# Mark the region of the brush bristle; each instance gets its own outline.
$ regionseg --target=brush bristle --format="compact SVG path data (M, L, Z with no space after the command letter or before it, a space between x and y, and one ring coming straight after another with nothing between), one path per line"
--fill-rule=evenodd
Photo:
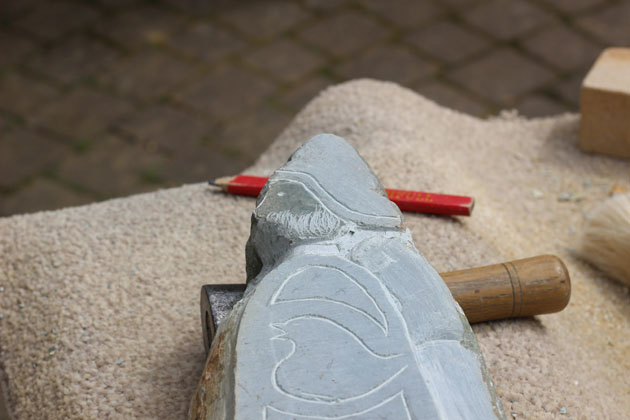
M617 280L630 286L630 194L619 194L608 199L597 208L593 212L589 217L585 227L580 248L580 253L583 258L595 265Z

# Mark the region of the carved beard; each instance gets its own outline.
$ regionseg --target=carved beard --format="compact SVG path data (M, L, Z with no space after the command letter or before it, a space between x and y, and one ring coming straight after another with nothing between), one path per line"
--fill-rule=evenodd
M281 235L289 239L309 239L328 238L344 234L347 230L346 225L336 216L329 211L320 206L316 206L315 210L310 213L302 214L295 214L290 210L269 213L266 218L268 222L277 224L277 228Z

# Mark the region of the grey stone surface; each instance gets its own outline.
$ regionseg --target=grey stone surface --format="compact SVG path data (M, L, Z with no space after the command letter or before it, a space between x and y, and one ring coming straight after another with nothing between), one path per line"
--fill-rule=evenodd
M293 2L284 0L273 0L275 1L255 2L244 2L240 7L231 9L221 15L221 19L236 27L241 32L254 39L267 38L289 30L300 22L308 18L308 13L301 7Z
M584 12L586 10L591 9L595 6L601 5L606 0L544 0L549 6L562 12L570 14L576 14Z
M364 14L354 11L340 13L326 18L300 31L299 36L302 40L336 57L343 57L344 55L353 54L373 44L386 37L389 31L382 25L378 23Z
M323 76L316 76L303 82L296 87L283 94L279 99L281 103L293 111L298 111L319 93L328 87L334 84L334 80Z
M436 102L441 105L475 116L482 116L489 113L489 107L485 104L463 93L459 90L445 83L438 81L428 83L420 85L414 89L424 96Z
M2 133L10 127L12 125L8 122L7 118L0 115L0 134Z
M603 47L565 26L558 25L545 30L536 35L528 39L523 43L526 49L531 53L542 58L560 70L565 71L570 71L578 68L592 65Z
M498 0L483 3L464 15L464 19L472 25L494 37L504 40L516 38L552 20L552 16L547 12L533 3L523 0L514 0L509 2Z
M180 14L165 11L160 8L149 5L140 7L136 7L130 10L115 14L114 18L103 19L96 25L95 30L98 34L112 41L127 50L136 50L147 44L153 44L160 39L167 41L171 33L178 28L182 21Z
M62 144L43 134L20 127L3 133L0 137L0 188L13 187L19 182L36 174L38 175L50 169L60 157L66 153L66 147Z
M6 198L0 195L0 216L7 216L21 212L26 207L31 212L59 209L61 208L86 204L93 201L93 197L73 190L58 182L43 178L38 178L21 189L16 193Z
M496 0L393 0L287 0L234 2L229 0L103 0L83 1L7 0L0 3L0 127L20 126L38 135L41 130L67 144L98 142L107 134L120 134L119 123L134 120L138 113L164 106L177 108L180 113L147 114L170 120L155 123L169 128L158 133L160 148L152 137L141 145L161 155L164 165L155 169L153 189L167 187L177 182L196 182L207 176L234 174L249 166L289 118L282 113L296 112L322 89L351 77L367 76L397 81L445 105L486 118L502 109L517 107L528 115L542 115L562 107L577 111L580 83L599 48L608 45L628 46L628 21L630 0L522 0L511 2ZM182 123L181 113L205 124L201 140L185 141L187 132L171 134ZM29 185L21 181L2 193L8 199ZM53 166L58 166L75 155L75 147L68 147ZM21 166L15 163L10 179L24 178ZM23 207L11 207L17 212L31 210L26 199ZM26 176L31 180L43 176L39 170ZM143 122L136 129L141 131L154 125ZM110 196L108 191L99 191L97 196ZM144 191L147 185L141 184L136 192ZM91 152L80 155L89 161ZM4 159L14 161L13 152Z
M314 137L294 153L285 166L275 172L259 196L252 220L251 235L246 248L248 285L244 297L219 326L200 385L191 405L190 417L208 419L383 419L490 419L505 418L471 328L439 275L415 249L409 231L402 228L402 214L387 198L379 180L352 147L338 136L327 134Z
M559 114L568 111L567 107L555 100L540 94L533 94L525 97L518 103L516 107L520 113L528 117L542 117Z
M31 53L35 46L34 42L25 37L3 31L0 31L0 51L3 51L0 55L0 68L15 63Z
M199 69L190 66L184 61L174 56L158 50L148 50L115 63L100 79L100 82L111 88L120 95L146 101L154 100L169 93L184 82L192 79L199 75Z
M292 118L291 114L272 107L262 107L258 109L255 108L232 120L225 124L210 135L212 147L231 157L241 159L245 162L254 160L263 153L273 140L288 125Z
M429 0L391 0L387 1L377 0L361 0L361 6L371 11L377 16L385 19L397 25L404 27L412 27L434 19L442 13L440 6L438 6L439 2L433 2Z
M391 81L406 85L435 73L437 69L437 65L433 62L422 59L413 54L406 48L380 45L365 52L359 56L344 62L336 68L336 73L345 79L362 78L366 77Z
M272 78L280 82L293 82L300 79L313 72L325 64L325 60L321 55L310 51L296 42L288 40L284 40L263 46L245 57L245 62L252 67L267 73Z
M203 138L210 130L210 125L201 119L192 116L178 109L164 105L156 105L144 109L125 121L120 122L117 126L121 132L134 139L137 143L142 144L149 149L162 150L169 153L174 153L184 148L196 148Z
M421 28L410 33L405 39L410 44L422 51L427 53L445 62L450 63L460 61L480 52L489 47L490 43L480 35L462 26L449 21L444 20L426 27Z
M67 137L69 142L77 140L82 141L93 141L97 138L102 136L108 128L135 110L134 106L128 102L112 95L106 94L94 89L81 86L69 92L64 92L64 96L60 97L55 101L49 103L31 117L36 126L40 126L58 135Z
M98 11L85 3L64 1L56 1L42 3L33 8L27 15L17 20L14 24L21 29L43 40L47 40L58 37L69 32L89 25L100 17Z
M42 53L35 55L25 63L31 71L43 74L48 78L64 85L69 85L89 77L93 77L112 64L119 56L118 52L104 43L86 36L80 35L63 41Z
M623 2L617 2L593 14L581 17L577 21L578 26L590 33L607 45L614 46L626 46L630 45L630 31L628 26L628 22L630 18L630 2L625 1Z
M25 120L29 118L33 112L57 98L59 94L58 90L46 83L36 79L25 76L17 72L12 72L4 75L0 79L0 108L8 111L20 116Z
M176 95L177 100L190 107L199 111L208 113L215 118L230 118L258 104L273 92L275 87L273 83L251 72L233 65L225 65L214 70Z
M207 62L212 63L228 57L243 48L245 43L233 35L219 27L208 23L196 23L175 34L170 41L171 46L178 49L185 54L198 58ZM211 44L212 48L208 48Z
M154 189L154 184L159 176L158 170L164 159L156 153L152 153L136 145L131 145L114 135L109 135L95 143L86 143L85 150L70 157L61 162L56 172L58 177L66 183L103 198L128 195L138 191Z
M500 103L504 106L511 106L519 96L538 88L553 80L554 74L538 63L508 48L502 48L493 51L473 62L463 66L448 74L448 78L483 98ZM497 76L496 69L501 69L499 78Z
M567 79L554 84L551 89L551 92L568 103L577 108L579 105L582 82L586 76L588 70L584 69L581 71L577 72Z

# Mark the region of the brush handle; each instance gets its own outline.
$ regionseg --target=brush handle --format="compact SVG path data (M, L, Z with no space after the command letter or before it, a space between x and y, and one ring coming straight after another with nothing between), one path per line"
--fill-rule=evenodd
M569 301L571 290L570 277L565 265L558 257L551 255L543 255L535 257L486 266L445 273L440 274L454 297L463 309L469 322L472 323L499 319L529 316L557 312L566 307Z

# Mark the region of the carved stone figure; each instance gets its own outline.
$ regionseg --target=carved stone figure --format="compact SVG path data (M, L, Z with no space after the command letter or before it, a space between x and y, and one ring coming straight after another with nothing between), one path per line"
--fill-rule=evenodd
M259 197L252 219L251 235L246 248L248 285L244 296L218 328L200 384L190 410L190 418L207 420L406 419L505 419L470 326L439 275L415 249L409 231L403 229L401 211L386 197L383 187L365 162L345 140L325 133L309 140L271 177Z

